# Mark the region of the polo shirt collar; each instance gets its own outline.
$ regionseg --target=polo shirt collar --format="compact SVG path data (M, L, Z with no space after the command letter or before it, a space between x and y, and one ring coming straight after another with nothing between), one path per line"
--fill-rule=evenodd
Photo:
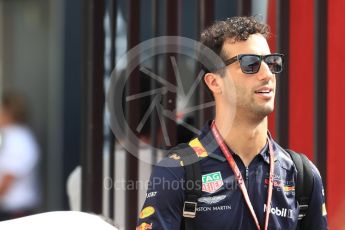
M226 160L210 128L213 120L209 120L204 126L201 130L201 132L199 136L199 139L205 148L208 153L209 157L222 161L226 161ZM265 145L262 149L259 153L258 153L267 164L269 164L269 150L268 143L267 141ZM268 131L268 137L271 141L274 152L276 151L276 145L272 138L270 133ZM236 155L236 153L230 149L231 153Z

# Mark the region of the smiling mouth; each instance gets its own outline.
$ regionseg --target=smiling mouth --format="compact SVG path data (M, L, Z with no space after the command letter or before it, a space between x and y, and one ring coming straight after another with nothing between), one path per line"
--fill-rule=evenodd
M257 94L267 94L272 92L274 90L270 89L266 89L268 90L258 90L254 92Z

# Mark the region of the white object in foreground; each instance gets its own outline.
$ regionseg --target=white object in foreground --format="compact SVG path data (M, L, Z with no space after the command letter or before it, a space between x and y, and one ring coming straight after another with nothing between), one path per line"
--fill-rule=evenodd
M118 230L115 227L102 220L99 216L82 212L72 211L57 211L53 212L50 212L38 214L16 219L0 222L0 230L18 230L22 229L27 230L65 230L77 230L81 229L86 230Z

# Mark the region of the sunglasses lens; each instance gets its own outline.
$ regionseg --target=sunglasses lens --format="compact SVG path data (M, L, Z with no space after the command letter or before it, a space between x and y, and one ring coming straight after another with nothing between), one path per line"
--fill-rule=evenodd
M278 55L270 55L272 56L267 56L264 61L266 62L272 73L277 74L281 72L282 72L283 66L283 61L282 56Z
M248 74L252 74L257 73L260 67L261 61L259 56L251 55L245 55L241 57L239 61L240 61L240 64L242 72Z

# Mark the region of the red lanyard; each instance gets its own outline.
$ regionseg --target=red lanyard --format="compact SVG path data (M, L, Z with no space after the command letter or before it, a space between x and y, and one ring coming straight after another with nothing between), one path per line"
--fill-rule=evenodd
M214 136L216 140L228 162L235 175L236 178L245 200L248 207L256 224L258 230L261 230L260 225L257 217L254 210L247 191L246 187L245 187L242 175L238 167L229 150L225 144L223 139L220 135L216 127L215 122L214 120L211 125L211 129ZM265 228L263 229L267 230L268 227L269 215L271 208L272 191L273 185L274 162L273 157L273 150L272 145L270 139L268 139L269 146L270 168L269 180L268 189L268 194L266 208L265 224Z

